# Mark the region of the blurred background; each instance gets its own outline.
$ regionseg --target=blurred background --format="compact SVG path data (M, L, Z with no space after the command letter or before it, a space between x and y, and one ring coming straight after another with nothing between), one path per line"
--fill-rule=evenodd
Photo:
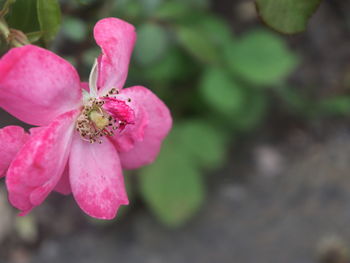
M0 181L0 263L127 262L158 263L210 262L265 263L277 262L290 263L350 263L350 139L349 128L350 104L350 2L341 0L323 1L309 21L306 32L288 36L270 28L259 18L253 0L68 0L40 2L53 4L42 15L35 7L38 0L18 0L12 4L4 17L9 26L26 34L30 42L48 48L71 62L78 70L82 79L86 81L94 60L100 52L93 39L92 30L95 23L102 18L112 16L121 18L135 25L138 37L129 71L127 86L143 85L153 90L170 107L174 120L174 126L154 164L138 170L125 172L130 205L122 208L115 220L109 221L94 220L84 215L72 198L53 193L44 204L25 217L16 217L17 211L8 204L4 180ZM1 110L0 128L9 125L24 125ZM2 54L11 47L3 38L0 50ZM23 41L23 35L15 33L13 44ZM51 27L43 31L43 22ZM10 1L0 0L1 5Z

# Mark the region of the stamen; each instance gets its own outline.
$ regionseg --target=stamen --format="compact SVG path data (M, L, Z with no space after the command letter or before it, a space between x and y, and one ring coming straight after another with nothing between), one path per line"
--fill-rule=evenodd
M101 137L106 136L114 136L114 131L118 130L122 131L127 124L133 124L133 118L130 114L134 115L132 109L123 102L118 100L119 104L114 105L115 101L113 101L112 105L109 105L106 109L104 104L112 102L102 100L106 98L116 100L111 97L108 98L108 94L105 96L101 98L103 99L90 98L86 103L76 123L76 129L79 133L83 140L92 143L98 142L100 145L102 142ZM116 89L112 89L109 93L119 94ZM117 105L121 105L124 107L113 107ZM112 106L114 112L110 112ZM117 113L121 110L120 114Z

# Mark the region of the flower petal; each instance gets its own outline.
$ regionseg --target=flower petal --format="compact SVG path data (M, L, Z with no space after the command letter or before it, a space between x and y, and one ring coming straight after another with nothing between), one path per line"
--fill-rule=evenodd
M0 129L0 177L6 176L4 175L11 162L17 153L27 140L28 140L29 136L24 130L24 129L18 126L7 126L7 127Z
M126 125L135 123L135 118L134 111L129 107L125 101L116 99L117 98L109 97L104 97L102 100L104 103L102 107L105 111L117 121L119 122L119 127L122 131L124 129Z
M33 127L29 129L29 132L31 136L34 136L39 133L47 127L43 126L41 127Z
M124 184L124 181L118 155L113 145L106 139L102 138L102 144L91 144L81 139L80 135L76 135L73 140L69 163L70 168L70 181L73 194L79 206L84 212L93 217L103 219L110 219L114 218L120 205L128 205L128 200Z
M87 91L87 92L91 91L89 89L89 84L86 82L81 82L81 87L82 89Z
M112 88L121 89L124 85L127 76L129 63L131 55L136 39L135 27L124 21L116 18L106 18L101 20L95 25L94 32L94 36L97 43L102 48L102 53L98 60L99 65L98 72L99 76L97 85L100 89L99 93L103 95Z
M0 106L19 119L27 123L40 126L49 124L55 118L63 113L76 108L80 105L82 94L79 77L74 67L60 57L49 51L32 45L28 45L23 47L11 49L0 61Z
M136 117L135 126L129 125L126 127L124 132L111 138L120 153L119 154L122 166L125 169L134 169L150 163L154 161L160 150L161 143L170 130L172 125L172 119L169 111L166 105L154 94L149 90L141 86L136 86L129 88L123 89L120 93L121 96L125 96L131 99L130 106L136 113Z
M71 190L69 178L69 169L68 162L59 181L53 190L59 193L64 195L68 195L71 194Z
M47 127L37 131L35 133L20 150L11 164L8 170L6 181L9 194L9 199L11 204L23 212L22 214L29 212L32 208L42 203L47 196L54 188L58 182L62 174L68 159L69 151L72 139L72 134L74 130L74 119L77 117L78 111L70 111L60 116L56 119Z

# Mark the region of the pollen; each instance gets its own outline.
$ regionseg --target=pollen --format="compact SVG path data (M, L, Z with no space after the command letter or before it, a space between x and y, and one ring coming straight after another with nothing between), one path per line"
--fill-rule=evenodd
M103 129L109 124L109 120L108 120L107 116L106 116L102 113L98 111L94 110L90 112L89 118L98 129Z
M76 129L79 133L82 139L91 143L96 143L94 142L102 143L100 138L104 136L113 136L115 130L119 129L119 123L102 108L104 102L100 100L95 98L91 98L86 104L83 109L77 120L76 125Z

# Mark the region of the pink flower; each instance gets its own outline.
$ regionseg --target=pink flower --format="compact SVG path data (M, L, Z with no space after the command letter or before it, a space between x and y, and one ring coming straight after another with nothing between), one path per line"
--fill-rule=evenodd
M12 160L19 150L29 138L29 135L25 132L23 128L16 126L7 126L7 127L0 129L0 178L5 176L7 170Z
M120 205L127 205L128 201L121 169L133 169L151 163L156 158L163 140L171 128L172 121L168 108L149 90L140 86L122 89L127 76L128 65L136 37L134 26L115 18L106 18L98 22L94 29L94 37L102 52L92 69L88 85L80 82L77 72L70 64L50 51L30 45L10 50L0 61L0 106L19 119L29 124L40 126L31 130L31 135L23 146L12 138L3 140L2 150L8 153L5 159L0 157L0 173L9 166L6 179L10 202L24 215L43 202L50 192L54 190L64 194L72 194L82 210L93 217L104 219L113 219ZM22 132L17 136L19 141L24 141ZM13 158L11 165L8 161Z

